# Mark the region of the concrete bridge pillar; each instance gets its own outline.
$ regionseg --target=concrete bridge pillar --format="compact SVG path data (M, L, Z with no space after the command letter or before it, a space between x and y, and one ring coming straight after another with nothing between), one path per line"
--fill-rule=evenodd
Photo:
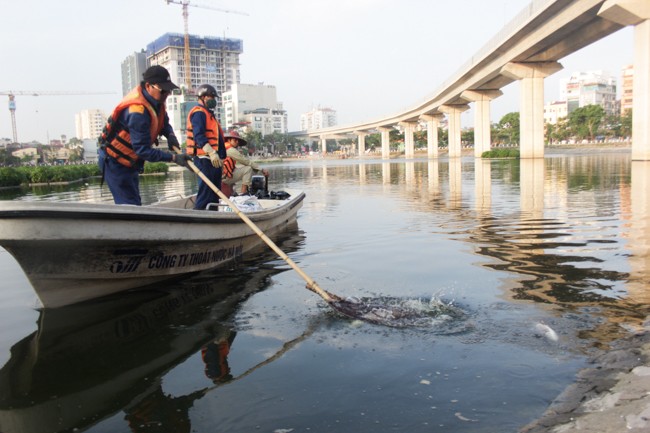
M606 0L597 15L625 26L634 25L634 71L633 94L633 112L632 155L631 160L650 161L650 111L650 2L637 0Z
M377 129L379 130L381 134L382 152L382 159L390 159L390 137L389 135L391 128L390 128L381 127Z
M320 151L323 156L326 155L327 151L326 142L326 136L322 135L320 137Z
M562 65L556 62L541 62L539 63L508 63L501 70L501 74L513 79L521 80L520 111L520 158L544 158L544 78L562 69Z
M455 157L460 157L462 152L461 137L461 118L460 120L461 113L469 109L469 106L465 104L454 105L443 105L438 108L438 110L448 115L448 155L450 158Z
M491 147L491 133L490 110L490 101L504 94L499 90L468 90L461 93L461 98L474 102L475 115L474 126L474 156L480 158L484 152L489 151Z
M405 154L405 158L408 159L414 158L415 155L414 150L415 147L414 142L414 131L417 124L416 122L400 122L399 125L403 127L404 131Z
M426 122L427 130L427 150L428 158L438 158L439 147L438 132L438 127L444 115L424 115L420 116L420 119Z
M367 133L359 131L355 131L355 134L357 134L358 148L358 154L360 157L364 155L366 149L365 148L365 138L367 135Z

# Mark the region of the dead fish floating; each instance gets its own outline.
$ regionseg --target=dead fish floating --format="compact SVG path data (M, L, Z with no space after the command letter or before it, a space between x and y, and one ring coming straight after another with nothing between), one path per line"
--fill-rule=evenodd
M558 342L559 338L556 332L549 326L542 322L535 323L535 333L537 336L546 338L549 342Z

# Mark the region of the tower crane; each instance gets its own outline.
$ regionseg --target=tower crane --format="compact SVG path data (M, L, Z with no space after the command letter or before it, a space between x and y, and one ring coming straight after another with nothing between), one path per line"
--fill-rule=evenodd
M32 96L47 96L70 95L89 95L108 94L112 94L116 92L90 92L68 91L0 91L0 95L8 95L9 101L9 109L11 116L11 120L13 136L13 142L17 144L17 132L15 116L16 107L15 102L15 95Z
M182 11L184 23L184 59L185 81L188 92L192 92L190 66L191 62L190 57L189 30L188 29L188 6L209 9L226 13L231 13L248 16L249 14L242 12L224 9L201 4L190 3L190 0L166 0L166 4L178 4L182 6Z

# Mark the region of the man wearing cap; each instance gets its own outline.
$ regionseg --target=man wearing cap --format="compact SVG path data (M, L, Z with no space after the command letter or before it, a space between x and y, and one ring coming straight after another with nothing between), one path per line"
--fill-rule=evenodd
M242 181L241 194L248 194L252 179L253 172L257 172L261 171L264 176L268 177L269 173L266 169L262 169L245 156L237 149L240 145L244 146L248 143L234 130L228 132L224 135L227 154L227 158L223 162L223 178L222 182L234 187L237 182Z
M213 111L218 105L218 94L213 85L203 84L197 88L198 104L189 111L187 119L187 154L194 157L193 162L200 170L217 188L221 189L222 177L222 160L226 158L226 151L222 129ZM209 205L219 203L219 196L199 177L198 184L198 190L194 208L200 210L218 210L218 208Z
M144 161L156 161L174 162L185 167L190 157L184 154L167 153L153 147L158 144L158 136L165 136L171 151L174 147L180 150L179 143L169 122L165 104L167 98L171 91L178 88L171 80L169 73L164 67L158 65L148 68L143 75L143 81L120 102L108 119L100 138L99 163L100 168L116 204L142 205L139 190L139 173L143 173Z

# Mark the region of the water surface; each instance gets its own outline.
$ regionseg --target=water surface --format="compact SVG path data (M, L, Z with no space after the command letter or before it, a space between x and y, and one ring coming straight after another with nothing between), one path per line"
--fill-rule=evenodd
M390 328L341 317L326 306L282 260L265 250L230 270L207 273L153 290L52 311L39 311L36 297L21 270L8 253L0 249L0 325L0 431L177 432L512 432L541 415L550 402L570 383L589 358L639 326L649 313L647 295L650 230L648 222L648 164L630 162L629 152L593 155L550 155L543 161L418 160L410 161L305 161L271 165L271 189L299 188L308 194L295 226L275 240L299 266L325 289L339 295L419 306L445 305L461 313L442 315L421 326ZM92 181L71 186L4 192L3 199L30 200L110 201L110 194ZM143 177L142 188L145 203L192 191L196 184L190 173L175 172L166 177ZM541 323L557 333L557 342L539 332Z

